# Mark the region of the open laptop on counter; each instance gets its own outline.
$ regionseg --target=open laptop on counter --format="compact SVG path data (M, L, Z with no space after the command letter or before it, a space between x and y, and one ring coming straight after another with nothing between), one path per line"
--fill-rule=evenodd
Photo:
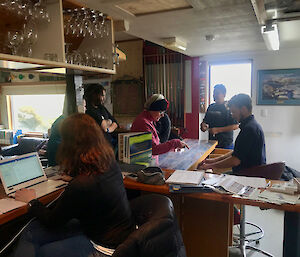
M37 153L35 152L33 153L25 154L8 159L0 160L0 175L3 186L5 191L7 195L13 197L15 192L20 189L25 188L30 188L35 189L37 198L48 194L66 186L67 182L60 180L48 180L46 175L43 169Z

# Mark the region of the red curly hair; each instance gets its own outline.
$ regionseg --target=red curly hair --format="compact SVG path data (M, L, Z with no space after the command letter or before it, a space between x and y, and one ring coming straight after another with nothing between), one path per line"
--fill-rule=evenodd
M92 174L103 173L108 170L111 163L115 158L114 153L112 148L104 136L102 130L92 117L85 114L73 114L64 120L61 126L60 133L61 131L62 142L59 148L58 155L58 160L65 173L74 177L81 174L89 175Z

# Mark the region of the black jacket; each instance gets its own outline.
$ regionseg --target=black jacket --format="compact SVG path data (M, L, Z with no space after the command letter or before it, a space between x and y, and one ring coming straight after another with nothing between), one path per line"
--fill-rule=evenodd
M79 220L84 233L92 240L96 243L109 248L116 248L119 244L123 242L134 229L131 211L123 183L121 172L117 164L113 162L109 170L102 174L87 176L80 175L75 178L66 188L64 192L58 201L54 209L49 209L43 206L39 201L35 200L29 211L40 220L41 223L48 227L58 227L66 223L70 220L74 218Z

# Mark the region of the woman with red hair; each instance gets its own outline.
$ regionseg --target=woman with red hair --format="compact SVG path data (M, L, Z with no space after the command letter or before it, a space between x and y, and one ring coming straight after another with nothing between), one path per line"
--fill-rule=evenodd
M129 204L123 183L121 172L114 158L114 153L110 145L104 136L102 130L92 118L85 114L74 114L64 120L61 126L62 142L60 146L58 156L59 164L66 174L73 178L52 210L47 208L36 198L34 189L24 189L17 191L15 196L16 200L28 203L29 213L36 217L37 221L32 222L22 234L16 250L15 256L50 256L63 257L67 256L78 257L86 257L91 256L98 257L111 256L118 245L122 243L134 229Z
M155 122L159 121L160 118L164 116L164 114L168 108L169 104L163 95L159 94L154 94L147 100L144 106L145 110L138 116L137 116L132 125L131 131L136 132L152 132L152 154L157 155L161 154L178 149L183 148L188 146L185 143L178 139L173 139L168 141L164 143L160 143L160 140L156 129L154 123Z

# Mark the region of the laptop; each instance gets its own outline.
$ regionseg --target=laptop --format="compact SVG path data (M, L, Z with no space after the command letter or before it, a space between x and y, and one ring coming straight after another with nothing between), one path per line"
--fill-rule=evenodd
M66 186L67 182L60 180L48 180L46 175L43 169L37 152L33 152L35 153L30 153L3 160L0 161L0 175L3 186L5 191L7 195L13 197L15 192L20 189L25 188L30 188L35 189L37 198L48 194Z

